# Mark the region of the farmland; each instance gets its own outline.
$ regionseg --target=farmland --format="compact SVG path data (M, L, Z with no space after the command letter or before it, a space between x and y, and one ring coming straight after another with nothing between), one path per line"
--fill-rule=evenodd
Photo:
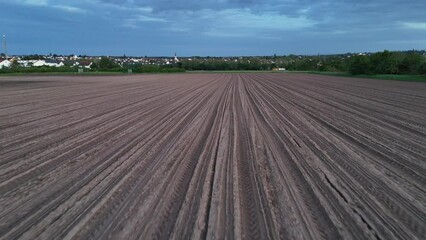
M328 239L426 239L426 84L302 74L247 73L243 74L188 74L101 76L64 76L0 77L0 239L106 239Z

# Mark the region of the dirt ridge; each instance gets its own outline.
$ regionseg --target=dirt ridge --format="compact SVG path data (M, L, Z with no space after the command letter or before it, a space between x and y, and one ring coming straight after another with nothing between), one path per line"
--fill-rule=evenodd
M86 77L66 76L0 77L0 239L389 239L426 239L426 92L426 84L297 74L245 73L241 74L187 74Z

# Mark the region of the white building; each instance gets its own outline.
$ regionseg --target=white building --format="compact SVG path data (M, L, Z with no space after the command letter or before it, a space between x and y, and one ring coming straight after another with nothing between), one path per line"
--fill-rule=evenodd
M5 68L9 68L11 66L12 62L8 60L0 60L0 69Z
M45 59L47 60L39 60L33 63L32 66L35 67L46 66L55 67L59 67L64 66L64 63L59 61L50 59Z
M18 64L23 67L30 67L34 64L33 63L37 62L37 60L18 60Z

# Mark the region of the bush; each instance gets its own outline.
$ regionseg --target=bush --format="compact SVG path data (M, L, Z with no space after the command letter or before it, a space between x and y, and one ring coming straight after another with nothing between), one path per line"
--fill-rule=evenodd
M170 73L181 72L185 72L185 69L175 67L166 65L167 66L151 65L141 65L140 67L132 68L132 71L135 73Z
M420 75L426 75L426 61L423 62L423 63L419 65L418 72Z
M119 67L113 60L108 58L109 57L101 57L98 64L97 65L99 69L103 71L107 70L111 70L115 69Z
M360 55L356 56L353 56L350 62L349 61L349 66L348 70L350 74L355 75L366 74L370 74L371 64L370 60L368 56Z
M404 74L419 74L418 70L419 70L421 66L424 61L424 59L421 55L414 53L407 53L402 60L398 65L399 73Z
M38 67L29 67L27 68L23 67L7 68L1 69L0 73L39 73L58 72L77 72L77 70L76 68L64 66L60 67L53 67L45 66L42 66Z
M385 50L386 51L376 53L374 54L370 57L372 68L372 72L375 74L397 74L398 72L396 55L392 52Z

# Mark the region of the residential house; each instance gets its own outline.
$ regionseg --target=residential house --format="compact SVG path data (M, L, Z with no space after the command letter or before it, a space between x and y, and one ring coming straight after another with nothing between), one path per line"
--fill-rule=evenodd
M6 59L7 60L0 60L0 69L7 68L9 68L11 66L12 62Z
M74 67L79 67L89 69L91 69L91 67L93 63L94 62L88 61L72 61L71 60L70 65Z
M94 62L86 61L81 61L80 63L79 61L79 66L87 69L90 69L93 63Z
M22 67L30 67L34 64L33 63L37 62L37 60L18 60L19 65Z
M64 66L64 63L57 60L51 59L47 59L43 60L39 60L33 63L32 66L37 67L44 66L55 67L59 67Z

